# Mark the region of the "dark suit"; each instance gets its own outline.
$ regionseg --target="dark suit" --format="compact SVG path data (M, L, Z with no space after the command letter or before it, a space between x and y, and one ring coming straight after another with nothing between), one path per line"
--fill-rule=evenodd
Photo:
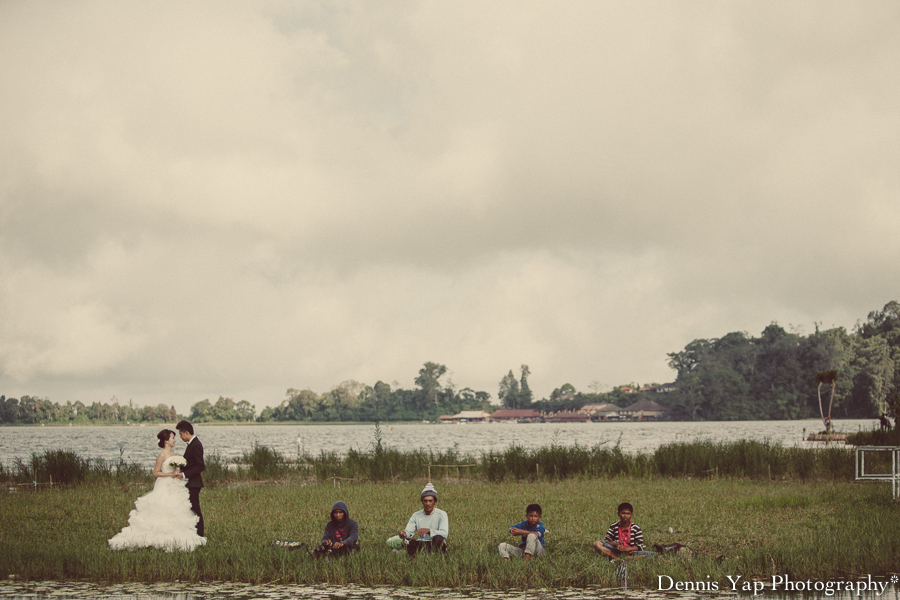
M184 455L187 464L182 470L183 475L188 480L186 485L189 492L190 501L192 510L199 518L196 528L198 535L204 536L204 522L202 513L200 508L199 495L203 486L203 482L201 472L205 470L204 453L203 447L199 439L195 436L186 447Z

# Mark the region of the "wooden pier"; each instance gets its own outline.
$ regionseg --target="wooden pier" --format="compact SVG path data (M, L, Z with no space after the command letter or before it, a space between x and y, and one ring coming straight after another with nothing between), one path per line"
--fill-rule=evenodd
M807 436L807 441L842 442L845 443L849 433L838 433L836 432L827 434L821 433L812 433Z

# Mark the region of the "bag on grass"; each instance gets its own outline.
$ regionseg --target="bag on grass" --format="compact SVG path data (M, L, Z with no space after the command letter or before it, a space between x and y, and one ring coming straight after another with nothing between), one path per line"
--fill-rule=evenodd
M670 543L668 544L654 544L654 550L661 555L672 555L681 558L691 558L696 556L696 552L684 545L679 543Z
M298 542L284 541L278 540L271 543L277 546L285 548L291 550L296 550L303 546L303 542Z

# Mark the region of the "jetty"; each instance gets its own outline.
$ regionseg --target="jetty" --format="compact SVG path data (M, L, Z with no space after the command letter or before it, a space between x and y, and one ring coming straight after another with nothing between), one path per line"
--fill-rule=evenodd
M807 441L841 442L847 443L845 442L849 434L845 433L833 432L835 433L810 433L807 438Z

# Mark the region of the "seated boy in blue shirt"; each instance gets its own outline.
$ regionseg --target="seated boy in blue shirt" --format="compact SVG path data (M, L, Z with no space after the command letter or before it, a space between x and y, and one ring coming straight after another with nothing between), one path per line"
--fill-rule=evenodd
M655 552L644 551L644 543L641 528L631 521L633 514L633 506L626 502L619 505L617 511L620 520L610 525L604 540L594 542L594 548L597 552L613 561L621 556L640 558L651 558L656 556Z
M545 544L545 527L541 520L542 510L539 504L529 504L526 508L526 520L512 526L509 530L510 534L521 536L521 541L517 547L507 543L501 543L498 548L501 557L508 562L510 555L517 556L524 554L524 561L528 561L533 557L537 558L543 555Z

